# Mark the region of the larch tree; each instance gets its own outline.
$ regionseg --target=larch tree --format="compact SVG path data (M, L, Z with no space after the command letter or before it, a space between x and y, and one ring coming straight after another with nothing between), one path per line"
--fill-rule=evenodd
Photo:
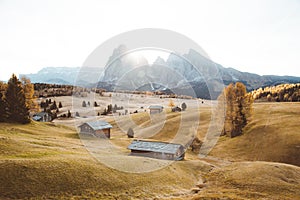
M5 94L5 98L7 111L7 117L9 122L14 122L21 123L25 124L30 122L29 113L29 109L26 104L26 100L24 90L22 84L17 77L13 74L11 78L9 79L7 89Z
M235 84L231 84L227 86L222 94L223 95L225 96L226 106L225 122L224 125L223 134L229 136L229 137L233 137L241 135L244 127L246 126L249 121L251 115L253 99L251 95L247 93L245 85L242 83L238 82Z
M171 99L170 98L168 106L172 108L173 106L174 108L175 104L173 100Z
M0 93L4 93L5 92L7 88L7 84L1 81L0 82Z
M34 98L34 86L29 79L24 76L22 76L21 79L21 83L22 83L25 95L25 99L26 105L29 109L37 111L39 110L38 105Z

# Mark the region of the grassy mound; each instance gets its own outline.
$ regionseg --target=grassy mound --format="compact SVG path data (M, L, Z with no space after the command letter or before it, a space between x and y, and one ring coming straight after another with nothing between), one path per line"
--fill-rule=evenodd
M299 160L300 150L299 121L300 121L300 103L258 103L254 105L254 110L251 122L245 127L244 134L241 136L230 139L231 138L221 137L218 143L211 153L210 155L234 161L263 161L280 162L300 166L300 158Z
M233 163L225 167L213 170L213 171L206 175L208 186L198 195L192 199L198 199L299 199L300 195L300 168L292 165L283 164L277 163L261 162L241 162Z

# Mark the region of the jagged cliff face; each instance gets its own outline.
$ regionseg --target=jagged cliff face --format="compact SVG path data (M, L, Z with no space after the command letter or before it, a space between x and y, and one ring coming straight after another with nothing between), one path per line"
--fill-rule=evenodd
M134 52L130 53L127 53L127 49L125 45L120 45L118 48L114 49L113 53L110 57L105 67L104 75L101 81L106 82L112 82L112 83L116 82L122 77L135 68L146 65L148 65L148 61L143 57Z
M108 82L116 84L117 89L125 89L134 90L142 88L146 85L149 85L149 88L153 90L159 90L179 88L180 87L190 85L189 82L195 82L206 81L200 70L195 67L189 60L197 61L198 66L203 68L203 73L216 73L213 75L208 75L210 78L216 75L217 71L212 65L213 63L207 59L201 58L202 60L193 57L201 55L191 50L188 54L183 56L172 53L166 61L159 57L157 59L151 66L147 62L143 57L134 58L130 54L121 56L127 49L123 46L118 47L120 48L115 49L106 66L102 82ZM203 67L203 62L206 66ZM192 59L188 58L192 56Z
M157 60L150 66L147 62L141 62L140 59L132 61L130 56L119 56L124 53L122 50L126 51L125 47L118 47L113 53L106 67L102 82L109 82L115 84L115 90L166 90L168 89L180 94L189 95L205 98L216 98L223 89L223 81L221 76L222 66L216 64L209 59L201 55L192 49L186 55L181 55L174 53L170 54L166 61L158 56ZM99 85L100 88L103 85Z
M192 88L198 98L216 99L225 86L232 82L243 82L246 86L248 90L251 90L268 85L272 85L281 83L300 82L300 78L292 77L268 76L260 76L256 74L241 72L232 68L225 68L221 65L214 62L208 58L191 49L187 54L179 55L172 52L166 60L158 57L156 61L150 66L145 58L141 57L131 57L130 54L123 56L119 56L126 52L126 46L120 46L119 48L115 49L107 64L102 82L108 82L115 86L109 89L145 90L164 90L169 89L184 94Z

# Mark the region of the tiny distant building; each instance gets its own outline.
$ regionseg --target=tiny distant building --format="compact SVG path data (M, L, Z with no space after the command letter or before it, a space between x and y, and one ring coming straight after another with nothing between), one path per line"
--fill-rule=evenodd
M112 127L112 125L105 121L99 120L100 121L89 122L83 123L83 124L79 126L80 132L80 133L85 134L89 134L93 135L97 137L103 137L110 138L110 130Z
M163 106L157 105L151 105L150 107L149 105L150 114L154 114L161 113L163 110Z
M33 120L41 122L48 122L52 121L52 117L49 113L45 112L41 112L34 114L32 118Z
M171 160L183 160L185 155L185 149L183 145L179 144L163 142L150 141L138 140L134 140L128 147L131 151L131 155L138 156L148 157L160 159Z

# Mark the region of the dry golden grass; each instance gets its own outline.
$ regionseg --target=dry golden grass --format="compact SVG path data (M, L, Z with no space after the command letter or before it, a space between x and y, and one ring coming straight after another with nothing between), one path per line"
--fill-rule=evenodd
M241 161L245 160L256 161L267 161L287 163L300 166L300 139L299 132L300 110L300 103L256 103L254 106L254 110L251 122L245 127L243 135L232 139L224 137L221 138L216 146L211 153L211 155L234 161Z
M92 157L84 147L74 129L64 126L51 123L33 123L26 125L0 123L0 199L24 199L28 198L41 199L162 199L299 199L300 167L277 163L273 163L273 161L299 165L299 143L298 124L300 116L300 103L268 103L260 104L256 103L254 107L253 121L246 126L244 135L231 139L222 136L217 145L208 158L202 160L198 158L197 154L193 153L188 150L184 161L176 162L162 169L153 172L137 174L121 172L107 167ZM152 138L159 140L168 140L173 137L181 118L181 113L167 113L167 121L163 129ZM209 107L202 107L200 112L191 112L187 117L191 120L200 113L200 125L197 131L198 137L203 138L210 122L211 112ZM114 125L111 142L125 150L131 140L118 128L113 118L107 120ZM147 113L132 114L132 119L138 124L146 127L150 125L150 119ZM194 187L200 176L205 177L207 181L206 186L197 194L191 194L190 189ZM234 162L223 162L229 160Z
M0 150L1 154L0 161L0 199L11 198L21 199L28 198L42 198L67 199L71 198L78 199L86 198L107 199L134 199L149 198L157 196L168 196L175 193L179 195L193 186L200 174L208 171L211 167L206 163L189 161L183 162L176 162L166 168L153 172L142 174L135 174L122 172L109 168L95 160L85 149L78 138L75 130L59 125L59 126L49 123L33 123L28 125L1 124L0 129Z
M209 186L206 188L198 195L193 198L194 200L199 199L274 199L294 199L300 199L300 172L299 167L291 165L277 163L263 162L236 162L222 168L215 169L206 175L207 181Z

